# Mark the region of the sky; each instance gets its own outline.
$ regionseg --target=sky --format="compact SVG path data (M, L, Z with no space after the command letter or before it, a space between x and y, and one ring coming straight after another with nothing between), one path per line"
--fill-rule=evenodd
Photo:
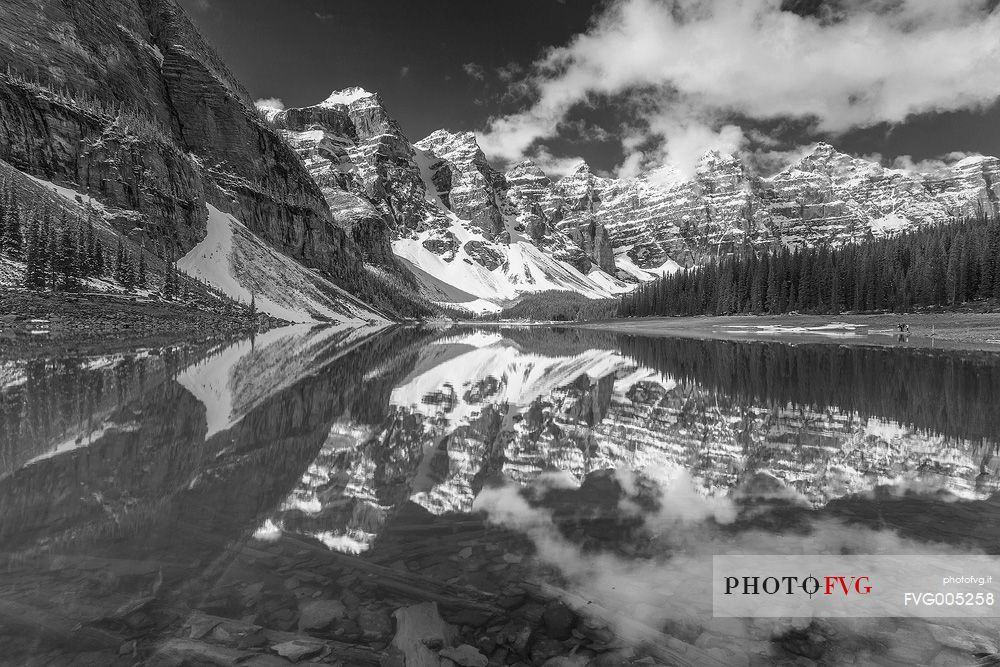
M357 85L379 94L408 137L414 141L439 128L476 132L481 146L497 167L530 157L552 174L566 173L583 159L599 174L671 178L691 174L707 149L737 154L762 173L771 173L803 154L815 141L827 141L842 151L879 160L888 165L932 170L973 153L1000 155L1000 0L507 0L503 3L469 0L178 0L255 98L290 107L319 103L335 90Z

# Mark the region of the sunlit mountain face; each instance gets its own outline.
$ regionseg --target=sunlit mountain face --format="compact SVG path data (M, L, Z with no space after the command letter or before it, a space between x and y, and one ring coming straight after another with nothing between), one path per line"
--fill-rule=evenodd
M723 554L960 554L997 552L997 519L1000 358L979 353L816 344L648 338L563 329L396 328L387 330L295 326L243 340L85 356L68 355L0 361L0 662L27 665L87 659L86 664L275 664L293 658L351 665L418 659L401 636L415 614L492 664L673 664L965 664L997 654L995 624L971 620L839 619L714 619L711 606L711 556Z

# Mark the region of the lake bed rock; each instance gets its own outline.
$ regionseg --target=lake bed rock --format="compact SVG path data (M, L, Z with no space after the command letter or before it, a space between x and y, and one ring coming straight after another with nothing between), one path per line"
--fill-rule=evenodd
M346 606L338 600L313 600L302 604L300 608L299 629L306 632L311 631L319 631L327 629L334 621L346 617Z

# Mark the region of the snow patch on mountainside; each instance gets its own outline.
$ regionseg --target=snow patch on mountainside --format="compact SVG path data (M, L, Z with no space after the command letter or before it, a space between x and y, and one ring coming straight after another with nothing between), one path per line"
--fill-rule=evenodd
M488 241L480 234L472 231L463 221L456 219L446 230L454 239L454 249L442 254L431 250L426 246L441 236L441 230L428 230L394 241L392 245L393 252L408 264L425 285L428 298L443 303L457 305L475 312L497 311L500 304L527 293L551 290L570 290L593 299L609 298L633 288L597 268L585 275L568 263L555 259L528 241L514 238L509 244L498 244ZM500 255L502 264L491 270L469 255L466 249L469 242L480 244Z
M21 285L24 280L24 275L26 266L23 262L19 262L8 257L0 255L0 287L8 288Z
M57 195L78 206L85 207L89 206L101 213L106 213L106 207L99 201L89 195L78 192L71 188L53 183L28 174L25 172L21 172L28 178ZM96 222L103 222L103 218L97 217Z
M414 154L413 158L425 187L426 194L425 200L447 212L447 208L441 198L436 185L433 182L431 165L434 160L434 156L422 149L414 147Z
M234 300L247 304L253 299L259 311L289 322L305 322L328 321L361 323L373 320L384 321L382 317L354 297L324 278L278 252L262 241L233 216L208 204L207 234L203 240L178 261L178 268L189 275L208 283Z
M0 389L8 389L23 384L27 381L27 375L25 365L19 362L7 361L0 361Z
M873 234L886 236L906 230L913 226L910 220L895 213L891 213L879 218L871 220L869 224Z
M664 263L657 267L645 269L636 264L627 253L631 246L618 249L615 255L615 264L617 269L628 274L641 281L649 281L664 275L671 275L682 268L677 262L671 259L667 259Z
M451 306L457 306L474 313L497 312L503 309L500 305L480 298L430 274L412 263L404 257L399 257L400 262L410 270L420 283L423 296L436 303Z

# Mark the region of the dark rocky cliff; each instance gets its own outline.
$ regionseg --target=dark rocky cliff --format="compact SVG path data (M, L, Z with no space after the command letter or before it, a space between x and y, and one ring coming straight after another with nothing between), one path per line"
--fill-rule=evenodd
M308 166L313 178L320 186L339 226L347 230L368 261L393 268L395 263L390 244L392 237L402 230L415 228L436 211L426 201L426 189L415 161L415 152L396 121L389 116L379 97L357 88L336 92L326 101L309 107L284 110L271 115L271 122L291 143Z
M205 235L205 202L234 215L255 233L286 254L349 283L362 266L359 251L333 220L322 194L289 146L261 119L247 93L173 0L97 0L90 2L6 0L0 10L0 144L0 157L22 170L46 179L77 184L110 204L142 213L133 228L120 230L156 249L165 245L184 253Z

